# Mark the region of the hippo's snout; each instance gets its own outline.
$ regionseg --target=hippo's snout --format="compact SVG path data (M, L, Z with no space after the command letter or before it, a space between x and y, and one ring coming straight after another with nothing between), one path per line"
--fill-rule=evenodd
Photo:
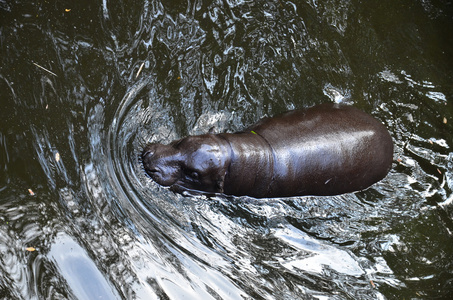
M155 151L148 146L147 146L142 153L141 158L142 158L142 162L146 173L154 180L159 179L157 178L161 177L162 171L158 166L159 161L155 156Z
M165 145L155 144L151 144L146 146L141 155L143 165L146 173L156 182L161 185L166 186L170 186L174 184L179 178L179 169L177 164L173 161L172 157L165 154L166 150L168 150Z

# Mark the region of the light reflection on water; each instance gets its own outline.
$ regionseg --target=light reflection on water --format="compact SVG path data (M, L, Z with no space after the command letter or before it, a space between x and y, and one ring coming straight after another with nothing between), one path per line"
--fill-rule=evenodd
M453 29L446 4L417 1L362 3L346 1L249 2L245 1L172 3L149 1L138 3L78 3L67 7L46 3L24 6L17 2L0 2L0 43L1 54L0 84L0 222L0 299L118 298L129 299L313 299L354 299L444 297L453 290L451 283L453 175L451 81L448 41L443 29ZM305 107L327 101L350 103L373 114L389 128L395 143L393 171L386 178L366 191L334 197L299 197L284 199L254 199L246 197L224 197L186 196L173 193L151 181L143 172L138 155L146 142L166 142L191 134L240 130L261 118L289 109ZM32 62L52 71L52 75Z
M121 299L116 291L106 280L103 274L101 273L82 247L69 236L59 233L51 246L48 255L49 260L54 262L58 271L68 285L68 289L73 292L73 296L79 299Z

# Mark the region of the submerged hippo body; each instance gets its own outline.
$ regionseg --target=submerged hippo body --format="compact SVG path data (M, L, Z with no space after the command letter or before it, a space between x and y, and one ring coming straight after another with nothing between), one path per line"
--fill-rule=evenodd
M385 177L391 167L393 155L393 143L387 129L378 121L369 115L351 106L336 104L323 104L304 110L292 111L273 118L265 118L243 132L235 133L208 134L188 137L174 141L168 145L148 144L142 152L142 160L146 173L155 181L164 186L170 186L177 191L189 189L209 193L221 193L238 196L246 195L259 198L266 197L280 197L310 195L334 195L362 190Z

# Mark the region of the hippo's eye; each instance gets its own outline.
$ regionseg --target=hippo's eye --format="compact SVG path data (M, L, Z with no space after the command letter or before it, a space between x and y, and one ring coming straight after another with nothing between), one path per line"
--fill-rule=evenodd
M195 171L194 170L191 174L191 177L194 179L198 179L199 177L199 173Z

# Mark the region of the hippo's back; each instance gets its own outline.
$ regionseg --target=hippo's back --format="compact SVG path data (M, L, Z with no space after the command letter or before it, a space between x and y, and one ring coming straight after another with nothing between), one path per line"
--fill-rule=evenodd
M385 177L389 170L393 159L393 145L392 140L385 126L371 116L351 106L328 103L320 105L304 110L292 111L273 118L265 118L249 129L261 136L269 143L274 152L274 179L269 196L290 194L307 195L324 195L339 194L363 189Z

